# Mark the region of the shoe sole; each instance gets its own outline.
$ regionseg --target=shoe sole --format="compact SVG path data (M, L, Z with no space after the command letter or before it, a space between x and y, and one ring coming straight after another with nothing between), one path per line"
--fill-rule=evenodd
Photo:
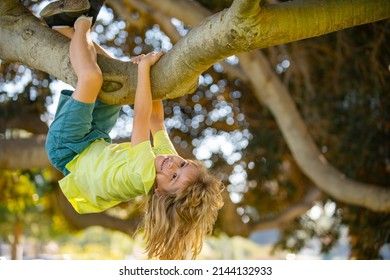
M76 19L80 16L84 14L89 11L90 7L89 1L83 1L86 3L74 2L69 1L64 3L64 1L56 1L58 2L53 2L49 4L40 12L40 16L42 17L49 27L58 26L66 26L73 27Z
M49 4L40 12L40 16L44 18L47 17L53 16L57 14L63 13L67 13L70 17L73 14L78 14L87 12L90 8L90 6L89 2L86 2L84 6L79 6L73 5L77 7L71 7L71 5L68 5L68 7L64 7L61 1L57 1L59 2L53 2Z

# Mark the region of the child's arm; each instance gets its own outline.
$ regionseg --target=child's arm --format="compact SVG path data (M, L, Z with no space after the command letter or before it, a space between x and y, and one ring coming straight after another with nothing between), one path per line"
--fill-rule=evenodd
M165 124L164 121L164 108L162 102L162 100L157 100L152 102L152 112L150 120L150 128L153 138L155 134L155 133L161 130L166 130Z
M141 143L150 139L150 120L152 112L152 98L151 91L150 74L150 70L151 66L155 64L162 55L164 53L162 52L153 53L155 52L135 58L134 62L138 64L138 73L137 84L134 107L134 112L133 129L131 142L133 147L140 143Z

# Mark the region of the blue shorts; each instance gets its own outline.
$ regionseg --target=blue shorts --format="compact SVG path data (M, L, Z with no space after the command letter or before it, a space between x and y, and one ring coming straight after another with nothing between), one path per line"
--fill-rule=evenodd
M50 162L66 176L70 172L65 168L66 164L72 160L76 155L80 153L93 142L98 139L103 139L111 144L111 139L108 135L116 122L119 115L120 106L110 105L97 101L94 103L84 103L71 98L73 91L67 90L62 90L54 120L51 125L46 140L46 149Z

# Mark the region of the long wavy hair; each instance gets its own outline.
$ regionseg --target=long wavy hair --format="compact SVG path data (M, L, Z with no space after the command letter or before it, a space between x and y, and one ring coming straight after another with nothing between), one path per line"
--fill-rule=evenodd
M221 181L209 173L201 161L192 161L197 167L199 171L199 176L190 184L173 193L156 194L153 189L146 206L146 211L143 224L146 242L146 249L149 259L153 258L164 259L186 259L192 251L191 259L195 259L202 249L204 237L212 233L213 226L217 218L218 210L223 206L222 191L224 187Z

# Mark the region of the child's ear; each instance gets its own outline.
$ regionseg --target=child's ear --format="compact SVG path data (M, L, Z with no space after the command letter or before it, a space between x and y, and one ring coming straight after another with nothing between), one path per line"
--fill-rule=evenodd
M161 194L161 192L159 188L158 187L157 185L154 190L154 193L158 196L162 195Z

